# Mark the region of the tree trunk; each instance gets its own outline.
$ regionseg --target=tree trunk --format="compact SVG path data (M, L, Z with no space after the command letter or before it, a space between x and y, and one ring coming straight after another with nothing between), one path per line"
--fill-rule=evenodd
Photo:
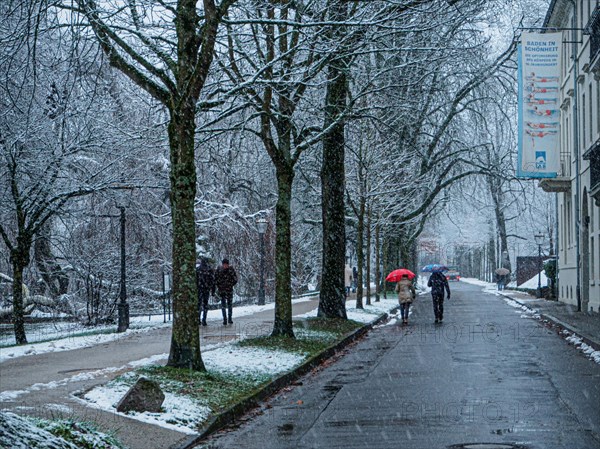
M389 256L389 239L386 235L384 238L383 249L383 273L385 277L390 271L389 268L388 258ZM386 281L384 281L383 284L383 295L384 299L387 299L387 286L388 286Z
M347 318L345 306L345 281L344 277L346 245L344 194L345 194L345 124L342 120L332 126L344 111L348 93L348 85L346 73L344 69L344 57L332 61L328 68L327 88L325 100L325 110L324 129L331 127L331 131L323 137L323 160L321 172L322 192L322 238L323 244L322 281L319 305L318 316L330 318ZM337 20L346 17L347 4L343 3L336 3L331 6L331 18Z
M23 273L25 268L29 262L29 251L30 245L19 243L11 252L11 260L13 272L12 290L13 298L13 323L16 345L22 345L27 344L27 341L24 324L24 309L23 286Z
M362 195L359 201L359 209L357 225L357 249L356 247L357 255L357 268L358 272L357 277L357 288L356 309L363 309L363 272L364 260L363 249L365 206L365 199Z
M504 192L502 191L501 180L492 176L488 176L488 184L494 205L494 210L497 230L500 242L500 249L501 266L512 272L510 260L508 256L508 241L506 227L506 220L504 212Z
M380 300L381 281L380 250L380 225L376 223L375 228L375 288L375 302L379 302Z
M346 243L344 198L345 186L344 149L344 125L338 125L323 139L323 160L321 172L322 192L322 245L323 249L322 270L322 279L318 313L318 317L335 318L346 318L344 278ZM333 107L332 103L337 98L329 99L335 95L337 80L332 80L328 85L325 128L328 126L328 121L333 121L336 117L330 117Z
M293 168L284 168L278 167L276 171L278 186L278 198L276 206L276 238L275 257L276 279L275 318L272 336L286 336L294 338L292 317L291 288L291 202L294 173Z
M38 269L43 280L49 291L50 296L57 297L68 292L69 279L57 262L52 252L50 244L51 238L51 227L52 220L50 219L39 229L34 245L34 258Z
M403 239L399 243L399 266L410 269L411 268L415 269L411 265L411 244Z
M205 370L200 351L199 323L197 309L197 289L195 271L196 260L194 202L196 191L196 174L194 158L194 148L195 110L193 102L190 100L179 108L170 111L171 115L168 131L169 135L171 166L170 174L171 186L171 209L173 232L173 326L170 353L167 366L185 368L200 371Z
M371 305L371 241L371 206L367 207L366 218L366 256L365 254L366 262L366 305Z

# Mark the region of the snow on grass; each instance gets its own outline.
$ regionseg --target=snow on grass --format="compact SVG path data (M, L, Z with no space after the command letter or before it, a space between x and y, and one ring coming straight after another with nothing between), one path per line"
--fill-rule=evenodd
M309 340L311 339L323 341L334 340L336 335L330 332L307 329L300 327L294 327L294 333L296 338Z
M230 373L238 375L259 374L268 374L275 375L290 370L301 363L306 358L299 354L288 352L249 347L248 346L242 347L234 345L228 345L212 351L203 352L203 360L208 370L213 370L225 373Z
M62 438L55 436L49 432L39 427L31 420L19 416L9 412L0 412L0 428L2 428L2 432L0 432L0 447L18 449L28 449L34 447L58 449L77 449L76 446L66 441Z
M346 311L348 319L356 321L365 324L374 322L376 319L384 313L388 313L399 305L398 300L395 295L391 295L391 297L386 299L382 298L376 303L373 297L371 300L371 305L366 305L363 299L363 309L358 309L352 306L356 304L356 300L348 300L346 303ZM316 309L304 314L295 316L295 318L313 318L317 316L317 309Z
M116 380L90 390L79 400L90 406L151 424L190 434L196 433L199 425L206 421L212 411L209 407L184 396L171 393L165 391L165 400L162 406L164 411L160 413L154 413L146 412L142 413L132 412L125 414L116 412L116 405L129 389L128 379L135 377L136 373L129 373ZM232 375L242 378L246 376L272 376L289 371L304 361L305 357L299 354L282 351L251 347L242 347L229 343L202 352L202 357L207 370L221 374Z
M15 449L43 448L50 449L75 449L83 447L102 449L117 449L123 447L111 437L104 433L95 430L87 425L82 425L67 421L56 421L38 420L21 416L0 410L0 447Z
M189 434L197 434L197 425L207 419L211 412L209 407L199 404L187 397L165 392L165 399L162 405L164 411L160 413L144 412L138 412L120 413L115 410L117 404L129 389L129 385L119 382L109 382L108 384L94 388L84 395L86 405L140 421Z

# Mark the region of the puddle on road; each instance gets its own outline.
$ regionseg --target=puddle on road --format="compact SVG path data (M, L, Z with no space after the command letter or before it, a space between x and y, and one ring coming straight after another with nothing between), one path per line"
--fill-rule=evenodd
M448 449L528 449L527 447L522 445L509 443L467 443L463 444L459 444L448 446Z

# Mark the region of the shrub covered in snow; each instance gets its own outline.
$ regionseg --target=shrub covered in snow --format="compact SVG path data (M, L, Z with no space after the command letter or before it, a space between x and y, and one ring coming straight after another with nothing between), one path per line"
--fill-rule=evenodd
M50 449L118 449L124 448L112 436L97 431L92 425L68 420L53 421L24 417L8 412L0 412L0 447L16 449L28 449L36 447Z

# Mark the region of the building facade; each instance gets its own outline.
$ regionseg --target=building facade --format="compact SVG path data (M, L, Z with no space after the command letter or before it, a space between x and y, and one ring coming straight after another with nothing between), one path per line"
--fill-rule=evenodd
M557 194L558 234L556 253L558 257L558 275L557 296L560 301L578 306L583 311L600 312L600 306L600 0L551 0L543 28L548 31L562 31L563 39L561 70L560 105L561 110L560 127L560 170L557 178L540 180L540 188Z

